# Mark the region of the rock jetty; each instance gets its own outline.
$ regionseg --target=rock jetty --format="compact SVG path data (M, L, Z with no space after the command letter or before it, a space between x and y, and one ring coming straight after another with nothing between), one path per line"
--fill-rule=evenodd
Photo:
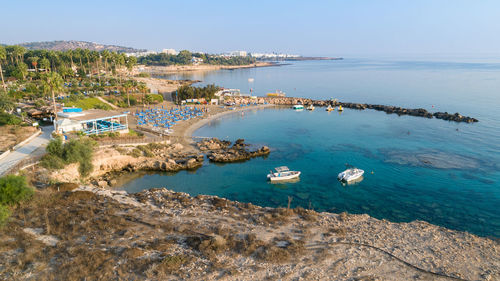
M247 144L245 144L244 139L239 139L231 146L231 142L227 141L220 140L216 138L204 140L197 144L198 148L203 151L207 151L207 156L209 160L213 162L224 163L236 162L241 161L245 161L255 157L264 156L269 154L270 150L267 146L263 146L256 150L249 150Z
M321 105L325 107L329 105L334 106L340 106L347 108L360 110L371 109L388 113L386 114L408 115L418 117L442 119L443 120L458 122L474 123L479 121L477 119L468 116L464 116L458 113L438 112L432 113L422 108L413 109L394 106L372 104L358 103L340 102L336 100L316 100L304 98L282 97L260 97L256 100L254 99L238 97L231 100L236 104L247 104L255 102L262 104L268 103L278 105L286 105L290 106L295 104L312 105L321 107Z

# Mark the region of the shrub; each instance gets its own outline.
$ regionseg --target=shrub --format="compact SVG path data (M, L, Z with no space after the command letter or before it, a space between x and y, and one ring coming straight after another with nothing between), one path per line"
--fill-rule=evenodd
M7 125L18 125L22 123L22 120L16 116L5 112L1 112L0 115L0 126Z
M144 156L149 157L154 157L154 155L148 147L143 145L139 145L138 147L137 145L137 149L143 152Z
M136 130L129 129L128 135L131 136L138 136L140 137L144 135L143 133L135 131Z
M136 148L134 148L130 153L131 156L135 158L137 158L143 155L142 151Z
M8 218L10 215L10 211L8 207L3 205L0 205L0 226L3 226L6 222Z
M49 154L47 154L42 158L41 163L42 167L44 167L48 169L60 169L64 168L65 164L63 159L58 156Z
M137 77L142 77L147 78L152 76L150 74L145 72L142 72L138 74Z
M47 151L49 155L57 156L58 157L62 157L63 147L62 139L59 137L56 138L50 141L46 148L46 152Z
M87 160L79 162L79 169L80 176L84 178L88 176L93 169L93 165L91 161L90 160Z
M149 104L157 104L163 102L163 96L159 94L148 94L145 98L146 102Z
M13 205L18 203L23 200L29 199L33 195L34 191L28 185L25 176L7 175L7 176L0 178L0 205Z
M50 169L62 169L65 164L78 163L80 164L79 171L81 177L85 177L89 175L93 168L92 161L93 147L96 143L88 138L74 139L63 145L61 138L57 138L51 141L47 147L47 155L44 156L41 163L43 167Z

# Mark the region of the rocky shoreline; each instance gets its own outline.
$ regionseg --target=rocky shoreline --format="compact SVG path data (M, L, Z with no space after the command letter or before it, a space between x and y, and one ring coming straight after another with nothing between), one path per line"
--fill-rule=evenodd
M480 121L474 117L464 116L458 113L438 112L432 113L422 108L415 109L398 107L396 106L383 105L360 103L341 102L334 100L316 100L305 98L283 97L257 97L257 103L261 104L267 103L277 105L285 105L289 106L297 104L302 104L305 106L312 105L320 107L335 106L340 106L347 108L360 110L371 109L385 112L388 114L406 115L418 117L442 119L442 120L458 122L473 123ZM247 104L254 103L256 99L237 97L229 99L236 104Z
M216 138L211 138L213 139L204 140L196 144L201 151L206 151L208 159L213 162L220 163L224 163L239 162L249 160L249 159L261 156L265 156L270 153L270 149L266 146L260 148L255 150L249 150L246 148L250 145L244 143L244 139L239 139L231 146L231 142L227 141L222 141Z
M269 208L228 200L214 196L200 195L195 197L165 189L153 189L134 194L106 189L77 185L73 191L56 191L46 190L38 194L37 199L14 210L10 222L0 233L0 279L7 280L133 280L500 280L500 247L497 241L463 232L450 230L424 222L394 223L364 215L321 213L301 208Z

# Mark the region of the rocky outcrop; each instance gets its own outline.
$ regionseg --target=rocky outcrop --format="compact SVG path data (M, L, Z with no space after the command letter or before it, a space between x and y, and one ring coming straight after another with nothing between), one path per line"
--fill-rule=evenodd
M334 106L340 106L347 108L360 110L371 109L385 112L389 114L408 115L418 117L442 119L448 121L472 123L479 121L477 119L459 114L460 113L451 114L447 112L438 112L432 113L422 108L412 109L386 105L368 104L358 103L340 102L336 100L316 100L304 98L282 97L262 97L256 99L257 103L262 104L266 103L278 105L286 105L290 106L295 104L312 105L320 107L329 105ZM255 102L255 100L247 98L233 98L233 102L237 104L247 104Z
M197 143L197 147L202 151L206 151L215 150L225 149L231 145L231 142L229 141L224 140L220 140L216 138L213 138L209 139L203 140Z
M104 188L116 185L116 179L123 175L132 172L145 171L176 172L182 170L191 170L196 169L202 166L204 161L204 155L188 155L183 158L169 158L165 159L151 158L145 158L138 161L132 161L119 169L111 170L99 177L94 179L92 183L97 186Z
M263 146L256 150L249 150L248 147L249 145L245 143L244 139L240 139L236 140L234 144L230 147L231 142L227 141L222 141L218 139L214 138L209 140L205 140L197 144L201 151L202 150L208 151L207 154L208 159L213 162L226 163L242 161L248 160L255 157L264 156L269 154L270 150L267 146ZM208 147L212 147L214 149L208 149Z
M450 121L460 122L464 122L471 123L478 122L478 120L474 118L466 116L463 116L458 113L453 114L449 114L448 112L437 112L432 115L436 118Z

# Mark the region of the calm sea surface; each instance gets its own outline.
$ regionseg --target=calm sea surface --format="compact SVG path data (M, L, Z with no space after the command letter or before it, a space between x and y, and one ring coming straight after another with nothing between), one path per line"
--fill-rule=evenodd
M321 107L312 112L296 112L290 109L265 109L230 115L214 121L196 131L194 135L215 137L232 140L243 137L248 143L271 146L273 152L266 158L257 158L244 163L220 165L208 163L195 172L135 174L132 180L119 187L132 193L154 187L163 187L192 194L208 194L265 206L286 206L288 195L293 197L292 205L321 211L363 213L397 222L406 222L418 219L449 228L468 231L479 235L500 237L500 63L467 62L380 61L347 59L342 61L299 62L277 67L217 71L198 74L169 76L170 79L200 79L205 84L211 83L248 92L252 89L257 96L279 89L291 96L329 99L333 97L342 101L387 104L414 108L422 107L432 111L458 112L479 119L480 123L470 124L449 122L441 120L392 115L371 110L359 111L346 109L343 113L326 112ZM295 183L273 184L266 181L266 175L270 169L282 165L302 171L301 180ZM358 184L344 186L336 180L336 175L344 169L346 162L365 170L364 180Z

